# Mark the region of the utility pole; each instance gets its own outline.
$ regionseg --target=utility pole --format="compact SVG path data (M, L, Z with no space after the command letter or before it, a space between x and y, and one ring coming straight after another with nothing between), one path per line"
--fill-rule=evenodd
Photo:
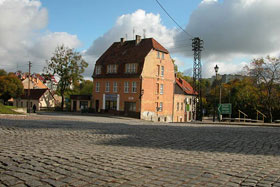
M197 101L195 98L194 103L196 114L196 120L202 121L202 102L201 83L201 76L202 72L201 59L201 52L203 48L203 40L202 40L198 37L196 37L192 39L192 51L194 52L194 56L193 75L193 85L194 91L198 94ZM198 101L198 107L197 104L196 104Z
M31 64L32 64L29 60L28 66L29 64L29 68L28 81L28 102L27 107L27 111L30 115L30 110L31 108L30 103L31 105L30 100L30 80L31 68Z

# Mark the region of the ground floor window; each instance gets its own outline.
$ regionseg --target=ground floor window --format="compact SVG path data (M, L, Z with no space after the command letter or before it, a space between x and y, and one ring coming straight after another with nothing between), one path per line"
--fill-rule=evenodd
M130 112L136 112L136 102L125 102L125 111Z
M88 101L80 101L80 108L81 110L89 108L88 107Z
M116 110L117 108L117 101L107 100L106 99L105 105L105 109L108 110Z

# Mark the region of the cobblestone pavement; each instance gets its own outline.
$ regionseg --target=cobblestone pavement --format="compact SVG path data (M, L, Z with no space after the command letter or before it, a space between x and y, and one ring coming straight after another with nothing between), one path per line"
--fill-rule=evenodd
M62 117L48 116L16 117L0 116L0 186L129 186L268 186L280 186L280 128L260 127L222 126L186 124L176 124L154 123L134 119L122 118L117 118L66 116Z

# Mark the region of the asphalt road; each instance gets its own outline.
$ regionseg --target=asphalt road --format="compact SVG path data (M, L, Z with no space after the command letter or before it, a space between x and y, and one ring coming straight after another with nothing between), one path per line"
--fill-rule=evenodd
M63 115L47 115L33 116L0 116L0 186L280 186L280 128L197 124L190 124L154 123L130 118L93 116Z

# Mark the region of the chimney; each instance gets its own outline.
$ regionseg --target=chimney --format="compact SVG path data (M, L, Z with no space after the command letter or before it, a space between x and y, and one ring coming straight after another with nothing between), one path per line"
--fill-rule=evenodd
M120 41L121 45L125 42L125 38L120 38Z
M136 39L135 42L137 46L139 44L141 40L141 36L137 35L136 34Z

